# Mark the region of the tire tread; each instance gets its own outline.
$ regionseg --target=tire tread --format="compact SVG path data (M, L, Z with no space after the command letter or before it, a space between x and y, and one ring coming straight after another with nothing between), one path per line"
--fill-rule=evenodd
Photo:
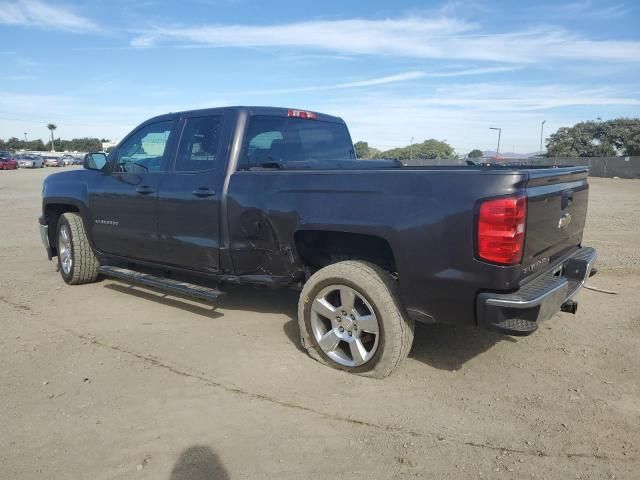
M78 285L95 282L98 278L99 274L98 272L99 262L93 251L88 239L81 216L78 213L68 212L61 215L60 221L66 221L70 229L73 257L73 263L72 274L69 278L65 278L66 282L73 285Z

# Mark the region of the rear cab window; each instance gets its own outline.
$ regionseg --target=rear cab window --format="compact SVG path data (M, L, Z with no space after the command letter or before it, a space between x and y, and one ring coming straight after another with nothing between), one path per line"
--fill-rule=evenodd
M241 160L241 168L263 167L276 166L282 168L293 168L313 165L331 167L331 163L355 159L353 147L347 127L343 123L326 121L321 120L279 116L255 115L250 118L245 137Z

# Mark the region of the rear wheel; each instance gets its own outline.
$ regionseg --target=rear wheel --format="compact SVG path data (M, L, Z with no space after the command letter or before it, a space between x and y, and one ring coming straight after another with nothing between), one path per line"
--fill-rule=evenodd
M399 300L395 281L389 273L375 265L360 261L344 261L323 268L310 277L303 289L299 300L298 315L303 344L313 358L329 366L362 375L381 378L390 374L407 356L412 344L414 328L413 321L406 316Z
M69 284L75 285L89 283L96 281L98 277L98 271L99 263L89 243L81 217L76 213L69 212L61 215L58 222L57 231L57 251L59 270L64 281Z

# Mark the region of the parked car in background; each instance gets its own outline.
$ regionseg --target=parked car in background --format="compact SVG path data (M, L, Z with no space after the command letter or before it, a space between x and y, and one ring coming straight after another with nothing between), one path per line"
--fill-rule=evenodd
M21 155L17 160L20 167L23 168L44 168L44 161L41 156L35 155Z
M61 158L49 156L44 158L44 165L47 167L59 167L63 166L63 162Z
M77 157L74 157L73 161L73 165L83 165L83 157L79 157L81 156Z
M62 160L63 166L70 166L74 164L74 157L71 155L66 155L62 157Z
M14 155L8 151L0 151L0 170L9 170L13 169L14 170L18 168L18 162L14 159Z

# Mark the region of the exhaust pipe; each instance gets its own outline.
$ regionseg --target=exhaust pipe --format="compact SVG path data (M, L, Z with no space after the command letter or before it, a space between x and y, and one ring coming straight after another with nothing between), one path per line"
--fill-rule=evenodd
M567 301L561 305L561 311L567 313L576 314L578 307L578 302L571 300Z

